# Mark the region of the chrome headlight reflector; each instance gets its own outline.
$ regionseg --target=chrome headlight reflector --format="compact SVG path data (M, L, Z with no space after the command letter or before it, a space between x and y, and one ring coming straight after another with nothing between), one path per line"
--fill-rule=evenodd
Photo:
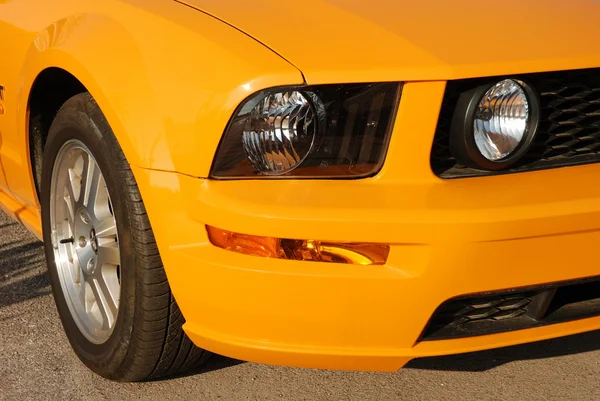
M242 135L242 145L247 157L256 170L267 175L280 175L291 171L307 157L314 143L320 122L318 114L315 109L323 109L319 99L312 93L303 93L296 91L280 92L269 94L258 102L245 120L245 124ZM308 101L309 97L320 106L314 106Z
M385 156L399 97L400 87L399 83L378 83L372 84L326 85L278 88L262 91L248 98L237 109L224 134L216 154L211 171L211 178L287 178L292 177L315 178L357 178L375 174L381 167Z
M505 158L514 152L520 144L527 130L529 119L529 103L525 91L517 81L507 79L496 84L486 92L476 108L474 123L474 132L475 142L480 153L488 160L495 161Z
M535 135L539 119L539 104L536 93L525 82L514 79L504 79L492 85L487 84L462 93L458 101L452 123L450 137L450 145L452 153L460 163L470 167L491 170L501 170L507 168L517 162L527 151Z

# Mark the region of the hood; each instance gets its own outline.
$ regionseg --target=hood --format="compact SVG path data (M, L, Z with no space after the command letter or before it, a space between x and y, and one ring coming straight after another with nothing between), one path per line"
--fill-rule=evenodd
M414 1L392 0L304 0L300 2L275 0L177 0L213 16L242 31L271 49L302 71L308 83L403 80L443 80L482 76L594 67L600 67L600 0L454 0L418 0Z

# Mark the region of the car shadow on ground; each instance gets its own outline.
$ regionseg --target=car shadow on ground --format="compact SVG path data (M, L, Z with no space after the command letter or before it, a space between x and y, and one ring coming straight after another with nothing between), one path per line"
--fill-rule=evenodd
M46 272L45 262L43 254L43 246L40 241L27 239L16 239L0 243L0 308L2 308L25 301L50 294L51 291L49 279ZM0 231L10 230L12 226L17 226L17 223L2 223L0 226Z
M155 382L168 381L179 378L184 378L202 374L223 369L230 368L234 366L246 363L246 362L239 360L219 355L212 354L206 362L200 366L177 374L156 378L150 381Z

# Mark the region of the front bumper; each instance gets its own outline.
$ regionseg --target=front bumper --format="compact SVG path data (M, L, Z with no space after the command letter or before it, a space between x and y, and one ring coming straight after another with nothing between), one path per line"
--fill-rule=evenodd
M444 89L444 82L406 83L385 166L378 176L362 180L213 181L166 172L133 168L146 205L173 292L186 319L185 330L196 345L230 357L266 363L323 368L374 370L397 370L411 358L464 352L528 342L600 328L600 317L591 318L517 331L462 339L419 342L420 335L437 307L448 299L467 294L529 286L599 275L594 246L600 242L600 187L593 185L600 177L600 166L592 165L508 175L447 181L435 177L429 167L429 154ZM284 238L387 243L392 245L387 265L363 266L277 260L243 255L216 248L208 242L205 224L236 232Z

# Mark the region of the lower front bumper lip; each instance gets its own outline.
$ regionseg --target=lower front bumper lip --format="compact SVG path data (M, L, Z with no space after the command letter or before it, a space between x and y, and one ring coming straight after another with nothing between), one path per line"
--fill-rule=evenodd
M287 344L275 344L232 337L209 331L190 324L184 324L184 330L195 344L218 354L231 355L240 360L277 365L325 369L393 372L401 368L411 360L416 358L441 356L466 353L550 339L600 329L600 317L579 320L529 329L491 335L457 339L421 342L410 348L378 349L367 349L295 346Z

